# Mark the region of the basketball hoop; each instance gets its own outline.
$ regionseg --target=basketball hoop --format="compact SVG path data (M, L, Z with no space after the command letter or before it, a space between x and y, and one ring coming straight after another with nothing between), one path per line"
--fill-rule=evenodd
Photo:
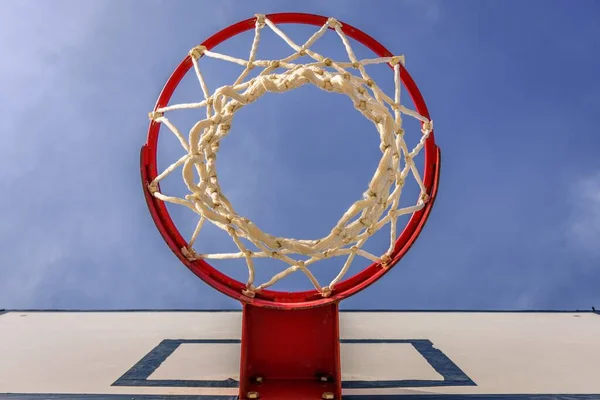
M141 171L146 201L156 226L170 248L187 268L214 288L244 304L240 398L285 398L287 391L307 393L307 399L319 393L324 398L339 398L341 391L339 360L338 302L360 291L380 278L405 255L420 233L431 211L437 192L440 167L440 152L435 143L432 122L421 93L403 64L403 57L395 56L373 38L353 27L331 18L301 13L281 13L257 16L237 23L217 33L190 51L167 81L153 110L146 143L141 150ZM228 134L236 111L267 93L291 90L306 84L313 84L321 89L346 95L353 101L355 108L374 123L380 134L382 159L365 195L346 212L327 237L314 240L299 240L275 237L264 232L249 220L237 214L219 187L215 164L220 140ZM233 84L209 93L200 70L199 59L206 56L240 64L245 70ZM204 222L210 222L227 232L241 252L215 255L197 253L192 247ZM187 154L160 174L157 165L158 138L162 124L178 137ZM280 60L256 60L261 30L269 27L294 49L290 56ZM169 105L171 97L184 76L193 69L199 80L205 99L195 104ZM211 51L215 46L241 33L252 29L256 31L248 61ZM311 50L310 46L329 30L335 31L343 42L349 57L349 62L332 60ZM192 239L186 240L176 227L164 202L181 204L201 216ZM348 257L336 279L324 286L312 275L308 265L333 255ZM169 111L206 107L206 117L194 126L186 140L166 116ZM386 62L392 68L396 85L395 98L388 97L366 73L364 65ZM231 278L209 264L211 258L240 258L247 262L250 277L246 283ZM254 260L266 257L277 258L290 266L269 281L257 285L254 281ZM190 194L181 199L161 193L160 180L180 166ZM285 292L268 289L274 283L296 272L304 273L314 285L314 291ZM387 253L377 256L364 251L361 247L378 229L390 225L392 239ZM320 28L305 44L297 45L277 25L290 23L313 25ZM415 149L409 150L403 138L402 114L421 121L421 139ZM399 209L399 200L405 180L411 173L422 191L415 206ZM377 58L358 61L347 38L358 41L374 52ZM356 255L369 259L373 263L354 276L343 279ZM400 104L400 85L406 88L415 106L414 112ZM396 221L399 215L411 214L407 224L396 239ZM422 176L412 160L422 149L425 155ZM244 81L252 68L265 68L257 77ZM294 62L305 54L315 61L306 65ZM258 250L249 250L239 238L249 240ZM301 366L289 364L294 359L311 360ZM295 260L294 254L306 256L308 261ZM194 182L194 169L199 177L199 183ZM355 76L348 69L358 70Z

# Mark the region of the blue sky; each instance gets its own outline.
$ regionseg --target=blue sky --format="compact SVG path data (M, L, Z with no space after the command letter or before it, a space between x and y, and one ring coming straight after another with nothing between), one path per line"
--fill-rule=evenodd
M380 282L343 303L346 308L458 308L465 309L600 308L600 164L597 157L600 98L600 56L600 3L592 1L394 1L305 1L301 2L165 1L54 1L5 1L0 19L1 50L0 75L3 130L0 151L0 210L0 308L234 308L239 304L211 289L185 269L166 247L149 217L139 181L138 150L145 140L147 117L165 80L189 49L227 25L263 12L300 11L335 17L369 33L395 53L406 55L406 64L423 93L435 123L437 140L442 150L442 180L438 200L424 232L407 256ZM343 98L309 89L263 99L241 111L220 159L224 187L240 210L273 234L315 237L333 224L350 202L360 196L376 162L377 148L368 124ZM241 39L222 48L245 53L250 43ZM202 242L217 250L225 239L216 233ZM227 77L228 71L206 66L218 79ZM189 214L174 213L177 220L185 222Z

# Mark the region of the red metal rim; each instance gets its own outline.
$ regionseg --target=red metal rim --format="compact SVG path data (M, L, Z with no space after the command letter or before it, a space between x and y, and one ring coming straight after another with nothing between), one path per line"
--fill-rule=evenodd
M151 120L149 127L146 144L141 148L141 178L146 201L153 219L159 231L169 247L184 265L200 278L214 288L231 297L256 306L263 306L287 309L298 309L312 307L337 302L362 290L379 279L406 254L421 232L429 216L437 194L440 171L440 149L436 146L433 131L426 142L423 182L431 199L424 208L412 215L396 242L389 268L384 268L378 263L373 263L355 275L337 284L329 297L323 298L318 291L286 292L264 290L256 294L254 298L249 298L241 293L246 288L244 284L224 274L203 260L189 261L182 253L181 249L187 247L187 243L176 227L164 203L153 196L148 189L148 184L158 175L157 164L157 150L160 124ZM190 57L188 55L178 66L166 83L155 105L155 110L168 105L171 97L185 74L193 67ZM250 18L230 26L215 34L201 44L210 50L221 43L245 31L254 29L256 18ZM274 24L294 23L321 26L327 22L328 17L301 13L279 13L266 15ZM389 57L393 55L384 46L363 32L349 25L342 23L344 33L367 47L380 57ZM401 66L400 77L419 113L425 117L430 118L425 102L417 86L405 68Z

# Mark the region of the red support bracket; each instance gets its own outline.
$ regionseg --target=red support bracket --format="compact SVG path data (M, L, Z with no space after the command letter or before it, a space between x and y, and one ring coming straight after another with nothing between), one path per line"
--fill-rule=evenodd
M286 310L253 306L244 302L243 309L239 400L255 399L268 400L302 400L341 399L341 378L338 304L334 303L306 309Z

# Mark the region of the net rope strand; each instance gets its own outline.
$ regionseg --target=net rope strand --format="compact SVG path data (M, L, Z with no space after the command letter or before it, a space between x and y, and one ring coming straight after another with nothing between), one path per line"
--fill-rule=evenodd
M204 99L197 103L177 104L159 108L149 114L151 119L166 126L178 139L186 154L159 174L149 185L150 192L159 200L184 206L201 216L187 247L180 250L191 261L201 259L245 259L248 270L245 295L252 297L259 291L298 271L303 272L323 297L329 296L337 283L342 280L357 255L386 267L395 245L398 217L420 211L429 200L418 170L413 160L420 153L433 128L432 121L400 103L400 64L404 64L403 56L384 57L358 60L339 22L332 17L302 45L298 45L264 15L257 15L253 39L248 60L241 59L207 50L204 46L196 46L189 53ZM235 112L269 92L280 93L294 89L309 83L323 90L347 95L357 110L374 124L380 136L381 159L365 193L343 215L327 236L314 240L297 239L273 236L263 231L249 219L239 215L221 190L216 170L216 162L220 141L229 134ZM202 74L198 60L203 56L209 57L241 65L245 69L232 85L220 87L211 94ZM240 252L233 253L197 253L193 246L206 220L228 233ZM256 60L262 29L269 28L292 48L293 54L279 60ZM343 62L330 60L309 48L330 29L334 29L344 46L350 61ZM322 286L308 267L317 261L336 256L347 256L337 276L328 285ZM393 99L386 95L367 74L365 65L388 63L393 67L395 92ZM169 111L206 108L206 117L196 122L186 138L165 115ZM266 282L256 285L254 259L267 257L283 261L289 266ZM158 183L180 167L189 194L182 198L160 193ZM361 249L368 239L388 223L390 227L390 246L383 255L377 256ZM403 114L421 121L421 137L416 146L409 151L402 126ZM420 187L420 196L414 206L399 208L402 191L409 173ZM245 81L252 68L264 68L256 77ZM301 64L293 62L304 55L312 58L315 62ZM259 251L249 250L241 239L249 240ZM293 256L301 256L307 260L297 260ZM359 71L355 75L348 69Z

